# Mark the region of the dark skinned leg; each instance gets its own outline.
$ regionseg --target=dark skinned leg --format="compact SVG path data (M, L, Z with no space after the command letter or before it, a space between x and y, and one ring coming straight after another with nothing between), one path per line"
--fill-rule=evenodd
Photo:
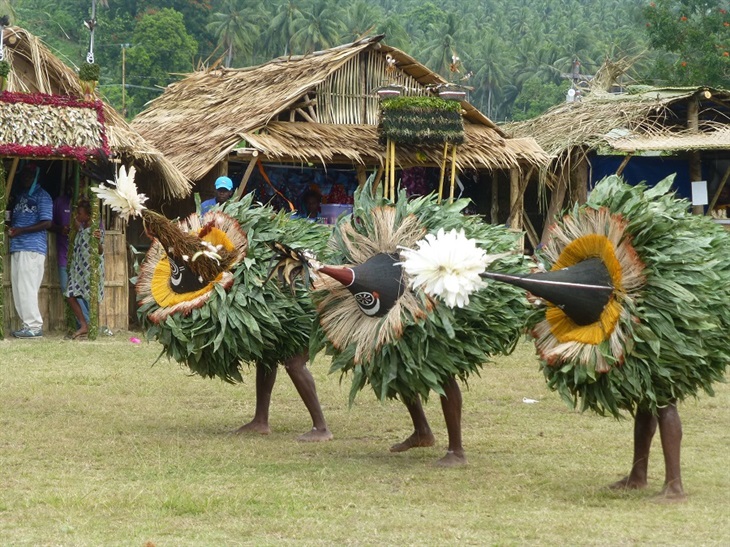
M299 436L297 440L304 442L318 442L331 440L333 436L326 423L317 394L314 380L306 365L308 358L307 353L292 356L285 363L285 368L295 387L310 414L313 424L312 429L308 432Z
M79 329L73 334L73 338L75 339L88 333L88 325L82 311L81 307L76 297L72 296L67 297L67 301L79 324Z
M429 447L435 445L435 439L429 425L420 400L417 396L412 401L405 400L403 401L411 417L415 431L405 440L390 447L390 452L403 452L416 447Z
M635 418L634 431L634 452L632 469L629 475L609 486L611 489L640 489L647 487L648 468L648 464L650 449L653 437L656 431L658 422L657 418L648 411L637 411Z
M461 426L462 400L461 392L456 378L452 378L444 387L445 396L440 397L449 439L449 444L447 454L442 458L436 462L436 465L444 467L453 467L466 465L467 462L462 444Z
M686 499L681 479L680 458L680 452L682 436L682 428L676 404L672 404L658 410L658 422L665 463L665 480L661 495L667 499L680 500Z
M242 426L233 433L238 434L251 432L266 435L270 434L271 430L269 424L269 410L273 388L276 380L277 372L277 367L268 367L260 364L256 366L256 399L255 414L252 421Z

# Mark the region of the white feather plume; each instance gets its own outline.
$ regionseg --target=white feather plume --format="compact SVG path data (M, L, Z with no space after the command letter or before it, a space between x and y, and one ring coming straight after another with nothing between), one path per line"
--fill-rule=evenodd
M148 198L144 194L138 193L137 187L134 181L136 172L134 166L130 167L128 173L125 166L121 166L119 171L116 176L116 181L106 181L115 186L107 186L103 183L93 190L104 203L120 214L125 221L131 216L139 216L146 208L143 204Z
M441 228L436 235L430 234L416 243L417 250L401 247L402 266L410 278L410 285L414 288L422 288L428 295L440 297L449 307L463 307L469 305L469 295L486 285L480 276L491 262L510 253L490 255L476 245L476 241L466 237L463 230L446 232Z

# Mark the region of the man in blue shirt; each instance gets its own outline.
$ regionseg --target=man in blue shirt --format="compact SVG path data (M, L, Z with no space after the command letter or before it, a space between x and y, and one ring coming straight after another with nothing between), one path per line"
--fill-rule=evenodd
M15 205L12 211L11 227L8 232L10 240L12 293L16 311L22 322L22 328L12 333L16 338L32 338L41 337L43 321L38 304L38 294L44 273L45 257L47 253L47 238L46 231L52 226L53 204L50 195L38 185L39 168L29 163L19 175L19 182L24 190L17 197Z
M201 214L206 214L210 209L216 205L220 205L226 202L233 195L233 184L231 179L226 176L221 176L216 179L215 184L216 193L215 197L201 203Z

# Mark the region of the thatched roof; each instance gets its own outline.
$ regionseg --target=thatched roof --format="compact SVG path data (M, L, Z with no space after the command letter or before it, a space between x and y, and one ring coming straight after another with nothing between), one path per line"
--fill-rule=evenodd
M97 111L94 103L84 102L84 95L75 71L60 60L36 37L24 29L17 27L7 27L4 32L5 58L13 67L8 76L8 96L17 98L20 94L32 94L27 102L12 99L0 100L0 113L3 117L2 143L9 144L49 147L55 153L50 156L61 157L75 154L61 154L68 149L99 148L104 136L112 153L126 163L133 162L141 173L139 180L145 191L161 197L185 197L190 193L191 185L185 176L153 146L127 124L125 120L107 103L99 103ZM8 128L7 119L15 120L13 126ZM32 104L51 101L55 104Z
M376 132L378 100L375 90L389 82L404 86L406 95L426 94L426 85L446 84L445 80L403 52L380 43L382 36L375 36L353 43L303 56L278 58L260 66L240 69L219 68L196 72L171 85L133 120L132 126L159 148L192 180L200 180L237 147L255 142L264 154L276 158L332 160L337 157L370 164L381 162L386 148L378 145ZM466 164L496 167L517 167L519 163L544 163L545 156L534 143L514 142L504 138L501 130L470 104L462 100L465 121L482 128L472 132L473 136L483 138L484 142L473 142L471 155L461 160ZM395 60L395 69L387 67L387 54ZM323 138L318 143L313 132Z
M239 150L239 155L248 156L253 149L269 159L296 159L307 161L315 158L326 164L344 160L366 165L372 162L372 158L378 158L380 162L384 161L384 147L378 143L378 129L371 125L342 125L290 122L272 122L259 132L246 133L242 135L248 146ZM465 127L466 143L459 145L456 160L458 169L486 167L496 169L511 165L531 163L538 157L544 157L544 153L533 139L505 139L490 128L482 125L467 123ZM440 164L442 148L419 148L397 145L397 160L403 168L427 164Z
M560 104L535 119L506 125L504 129L510 134L518 137L531 136L555 159L578 147L588 151L605 147L614 151L630 153L644 151L681 151L703 149L721 149L730 150L730 91L702 87L684 88L652 88L644 86L637 86L622 94L591 93L580 102ZM699 100L699 125L696 129L688 128L687 119L689 101Z

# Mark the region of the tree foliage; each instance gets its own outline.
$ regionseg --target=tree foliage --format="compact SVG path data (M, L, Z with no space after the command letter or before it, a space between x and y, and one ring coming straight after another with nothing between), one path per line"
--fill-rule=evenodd
M644 12L647 21L646 25L650 43L655 48L673 54L663 58L659 66L661 76L672 82L693 85L709 83L718 87L730 87L730 15L727 1L719 0L658 0L645 7Z
M504 0L452 0L446 3L429 0L275 0L260 2L253 0L108 0L108 8L98 9L97 60L102 67L101 89L119 106L123 44L128 44L125 72L131 115L159 92L148 89L174 81L176 73L219 62L235 67L257 64L282 55L304 54L360 38L367 33L386 33L386 42L403 50L450 80L472 76L463 82L473 87L469 100L496 121L537 114L552 100L560 102L565 98L555 90L563 88L574 60L580 60L583 74L593 74L606 58L639 57L629 78L647 84L700 84L730 88L728 0L561 0L525 0L517 3ZM0 10L13 10L15 21L44 39L65 61L79 65L88 44L88 33L81 23L89 14L91 0L0 0ZM463 70L457 74L449 72L452 55L459 55Z

